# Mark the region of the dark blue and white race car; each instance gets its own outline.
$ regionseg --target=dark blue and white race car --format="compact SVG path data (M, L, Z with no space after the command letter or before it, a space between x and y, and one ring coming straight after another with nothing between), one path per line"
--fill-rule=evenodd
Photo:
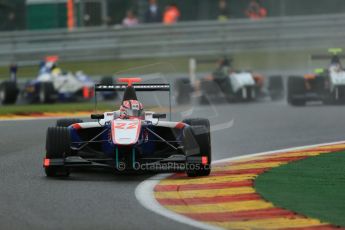
M40 64L38 76L34 79L26 82L23 87L18 86L16 78L9 81L2 82L0 85L0 104L15 104L19 96L23 101L30 103L51 103L58 102L81 101L86 101L92 99L94 95L94 87L95 81L81 71L75 73L63 71L57 64L58 58L57 56L48 56ZM118 96L116 92L105 92L101 94L104 100L114 99ZM113 84L113 77L104 77L100 79L100 84Z
M123 78L119 81L129 84L103 85L95 85L95 91L105 91L124 90L124 96L119 110L107 112L103 114L92 114L91 118L97 120L93 122L86 122L74 119L66 119L58 120L56 127L48 127L46 139L46 156L43 164L47 177L62 176L68 176L72 168L83 167L98 167L111 169L115 171L141 170L156 171L185 171L188 176L206 176L210 174L211 152L210 124L208 120L200 118L194 119L187 119L181 122L165 121L166 114L160 114L149 111L144 111L143 105L138 100L136 91L170 91L170 84L132 84L141 80L138 78Z
M28 81L25 85L22 91L22 95L25 100L29 102L48 103L59 101L65 101L88 100L93 97L93 89L94 83L91 78L87 76L81 71L79 71L74 74L70 72L66 72L57 66L58 56L48 56L45 61L41 63L39 73L36 79Z

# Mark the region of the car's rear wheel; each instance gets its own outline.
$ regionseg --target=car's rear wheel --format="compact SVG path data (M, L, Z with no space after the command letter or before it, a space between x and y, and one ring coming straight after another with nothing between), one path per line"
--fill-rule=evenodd
M268 87L269 92L271 99L271 100L275 101L278 100L283 99L284 95L284 84L283 77L281 76L271 76L270 78L269 76Z
M67 156L71 154L71 142L69 129L65 127L51 127L47 129L46 142L46 159L63 159ZM67 168L63 166L45 166L45 170L46 176L50 177L54 177L59 176L65 177L69 176L70 172L71 171Z
M210 102L207 97L206 95L201 95L199 99L199 104L202 105L209 105L210 103Z
M190 80L187 78L180 78L175 81L176 97L176 102L178 105L189 104L191 101L191 95L193 90Z
M18 95L18 90L17 86L15 82L7 81L0 83L0 103L3 104L13 104L16 102Z
M255 100L255 87L251 86L247 86L249 87L244 87L242 90L242 98L241 98L242 100L247 102Z
M59 119L58 121L57 119L56 126L57 127L67 127L73 124L78 123L83 123L83 120L79 119Z
M199 148L199 154L186 157L186 173L189 177L206 176L210 175L211 169L211 145L210 126L209 119L196 118L194 119L187 119L183 121L185 123L191 126L194 140L188 140L191 141L195 141ZM203 161L201 163L195 162L195 158Z
M296 76L292 76L288 78L288 102L290 105L297 106L304 106L306 103L306 99L303 98L306 92L305 85L305 79L302 77ZM299 96L298 98L295 96Z
M200 83L200 87L201 95L199 99L199 103L202 105L207 105L211 103L212 102L219 102L212 99L221 94L222 94L222 90L221 89L216 81L202 80Z

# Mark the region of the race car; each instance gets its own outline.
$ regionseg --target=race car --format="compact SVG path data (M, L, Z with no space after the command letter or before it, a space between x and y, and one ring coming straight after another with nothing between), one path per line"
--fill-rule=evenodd
M222 101L231 102L240 102L251 101L268 96L273 100L278 100L283 98L284 94L284 88L282 76L274 76L270 77L267 89L265 87L264 81L265 81L264 77L260 74L247 71L234 71L231 66L231 60L224 58L219 61L218 68L210 75L197 81L194 73L196 64L191 64L191 78L183 78L177 79L175 84L176 92L176 100L177 104L189 104L194 91L194 96L199 98L199 104L205 104L214 103Z
M319 101L325 104L339 104L345 103L345 71L342 66L339 55L338 54L342 52L342 49L336 48L338 49L329 49L329 51L332 55L331 56L317 55L312 55L312 59L317 60L331 59L329 67L325 69L316 69L315 73L309 74L303 76L292 76L288 78L288 92L287 101L289 105L296 106L304 106L308 102L315 101Z
M45 61L41 63L39 73L37 78L26 83L22 92L23 98L32 103L34 102L43 103L51 103L57 101L65 101L88 100L92 98L94 90L93 91L94 82L87 76L83 72L79 71L74 74L70 72L64 72L58 67L57 62L59 58L56 56L47 56Z
M29 81L25 83L24 87L19 87L16 80L5 81L0 87L0 102L3 104L14 104L19 96L25 101L31 103L53 103L57 101L61 102L89 100L93 98L94 91L93 89L95 82L81 71L78 71L74 74L70 72L64 72L59 68L57 63L59 59L58 56L47 56L45 61L41 62L39 72L37 78ZM104 92L102 95L105 100L111 100L117 97L117 92ZM111 77L103 77L100 81L101 84L110 84L114 83L114 79Z
M170 96L170 84L137 84L142 80L139 78L120 78L119 81L127 84L103 85L95 85L95 96L97 92L112 91L124 91L124 96L119 110L90 115L94 122L86 122L74 119L66 119L58 120L56 126L48 128L46 138L46 155L42 163L47 177L68 176L73 168L85 167L90 168L94 167L110 169L114 171L185 171L189 177L209 175L211 170L211 148L210 125L209 120L200 118L188 119L178 122L164 120L167 115L144 110L143 104L138 101L136 91L169 91Z

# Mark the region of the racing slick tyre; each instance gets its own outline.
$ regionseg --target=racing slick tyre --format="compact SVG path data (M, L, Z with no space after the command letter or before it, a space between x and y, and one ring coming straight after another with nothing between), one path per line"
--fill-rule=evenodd
M193 90L190 80L187 78L180 78L175 81L176 97L176 102L178 105L189 104L191 101L191 95Z
M59 119L58 121L57 119L56 126L57 127L67 127L73 124L78 123L83 123L83 120L79 119Z
M297 106L304 106L306 103L306 99L303 98L303 95L304 97L306 91L305 86L305 81L303 77L296 76L292 76L288 78L288 96L288 102L290 105ZM296 96L301 96L298 98L296 98Z
M5 105L6 104L13 104L16 102L18 95L19 91L15 82L7 81L3 82L2 82L0 86L0 103Z
M47 129L46 144L46 158L49 159L63 159L67 156L71 154L71 147L70 149L71 142L69 129L65 127L51 127ZM65 177L69 176L70 172L71 171L67 168L63 166L45 166L45 170L46 176L50 177L54 177L59 176Z
M202 105L206 105L210 104L210 102L207 97L208 96L202 95L201 95L199 99L199 104Z
M247 87L246 87L242 89L242 96L241 94L242 98L241 97L242 101L248 102L253 101L256 99L256 95L255 91L256 93L255 87L251 86Z
M40 85L39 94L38 96L40 104L41 103L54 103L56 99L57 95L57 93L55 90L54 86L52 82L42 82Z
M343 86L336 86L333 91L328 93L323 100L323 103L326 105L343 104L345 104L345 87Z
M199 101L200 104L202 105L206 105L211 103L211 98L213 98L218 95L221 90L219 86L215 81L204 80L200 82L200 87L201 95ZM212 101L214 101L213 99Z
M338 89L338 99L340 104L345 104L345 87L343 86L339 86Z
M191 126L194 138L197 143L200 150L200 154L187 157L186 162L186 172L187 176L191 177L204 176L208 176L211 171L211 143L210 128L210 124L208 119L198 118L192 119L187 119L183 121L185 123ZM206 162L198 163L192 162L196 157L201 158L203 162L205 157ZM202 132L200 132L200 127L202 128Z
M284 95L284 86L283 77L281 76L271 76L270 78L269 76L268 87L269 93L271 100L273 100L274 101L283 99Z
M103 94L102 95L104 100L115 100L118 96L118 92L114 91L115 92L103 92ZM115 83L115 81L113 77L109 76L104 76L106 77L102 77L100 81L100 84L105 85L114 85Z

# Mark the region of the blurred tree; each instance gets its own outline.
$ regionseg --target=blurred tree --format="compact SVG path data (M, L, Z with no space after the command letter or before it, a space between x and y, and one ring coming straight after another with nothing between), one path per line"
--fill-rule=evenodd
M137 12L137 3L139 3L135 0L108 0L108 11L109 23L110 25L121 24L123 19L126 15L127 10L131 9L132 11L133 9L136 14Z
M27 17L26 21L28 29L44 29L65 28L66 26L67 14L66 3L60 2L46 2L42 1L42 3L32 4L27 4Z
M53 28L66 28L66 4L67 0L0 0L0 30L44 29ZM92 26L121 24L123 18L125 17L127 10L134 10L142 23L148 6L148 0L76 0L76 18L79 18L77 25L82 26L83 24ZM345 13L345 1L343 0L277 0L259 0L261 5L265 7L269 13L269 17L282 16L324 14L341 13ZM219 9L219 0L157 0L159 8L164 10L166 6L173 2L177 4L181 12L181 16L179 21L206 20L214 20L218 17ZM245 18L244 12L250 0L224 0L228 7L231 18ZM86 2L85 8L86 14L81 15L81 2ZM104 1L108 4L99 4Z
M20 30L25 29L25 0L0 0L0 30Z

